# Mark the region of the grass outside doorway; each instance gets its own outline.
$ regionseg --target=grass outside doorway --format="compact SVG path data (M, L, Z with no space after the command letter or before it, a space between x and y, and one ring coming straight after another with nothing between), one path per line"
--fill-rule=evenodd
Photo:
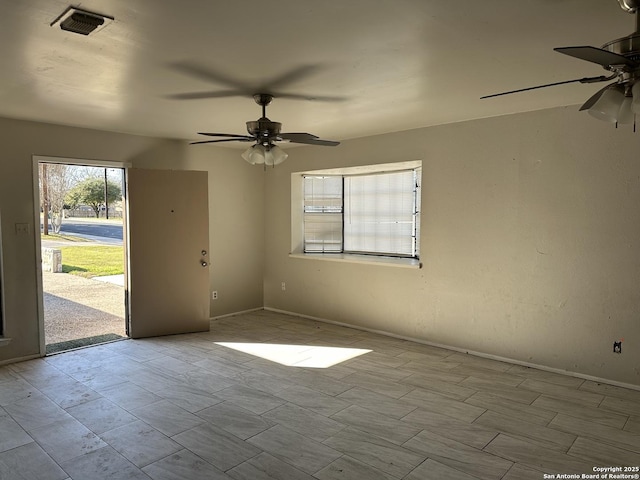
M124 254L122 246L65 246L59 248L62 253L62 272L89 278L98 276L117 275L124 274Z

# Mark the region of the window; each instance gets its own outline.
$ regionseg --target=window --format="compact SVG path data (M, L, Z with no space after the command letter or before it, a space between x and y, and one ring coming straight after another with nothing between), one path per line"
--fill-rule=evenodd
M419 258L419 215L421 167L397 171L390 171L361 174L307 174L303 175L304 230L303 253L342 253Z
M338 253L343 251L342 241L343 237L343 176L304 176L304 252L325 253L333 252Z

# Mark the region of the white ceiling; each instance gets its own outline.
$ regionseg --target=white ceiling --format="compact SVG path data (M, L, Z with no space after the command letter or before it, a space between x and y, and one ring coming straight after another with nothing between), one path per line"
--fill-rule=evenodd
M268 111L269 119L282 122L284 132L306 131L328 139L340 140L420 127L585 102L603 84L573 84L480 101L482 95L529 86L606 73L598 66L553 52L553 46L600 45L634 30L634 18L620 9L616 0L461 0L276 0L272 2L249 0L86 0L81 8L115 17L114 23L88 38L49 25L70 3L58 0L15 0L0 3L3 18L0 33L0 116L171 138L198 139L197 131L245 134L245 121L258 119L261 110L250 97L181 100L166 98L172 94L229 91L231 86L219 80L226 78L258 91L272 80L294 72L305 73L276 91L312 97L343 97L341 101L275 99ZM211 71L219 81L208 80L186 73L187 68Z

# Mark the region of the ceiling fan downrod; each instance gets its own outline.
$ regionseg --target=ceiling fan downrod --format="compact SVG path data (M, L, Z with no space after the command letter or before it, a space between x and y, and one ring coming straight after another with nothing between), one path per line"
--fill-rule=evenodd
M267 147L271 147L274 141L277 140L281 130L281 123L272 121L266 117L266 107L270 104L274 97L269 94L254 94L253 97L256 103L262 107L262 117L256 121L250 121L246 122L247 129L248 133L256 138L256 143Z
M266 106L268 106L274 98L273 95L267 94L254 94L253 97L256 103L262 107L262 117L266 119Z

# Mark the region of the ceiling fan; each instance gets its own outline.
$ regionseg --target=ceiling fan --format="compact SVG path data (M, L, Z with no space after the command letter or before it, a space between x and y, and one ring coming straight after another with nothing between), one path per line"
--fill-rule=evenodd
M201 144L237 141L242 142L252 142L256 143L241 155L250 164L263 164L273 166L283 162L289 155L277 146L274 142L286 141L292 143L325 146L336 146L340 143L336 141L323 140L316 136L309 133L281 133L281 123L272 121L266 117L266 108L274 98L271 94L254 94L253 97L256 103L262 107L262 117L255 121L246 122L248 135L199 132L199 135L214 137L224 137L218 139L193 142L190 144Z
M240 141L255 143L241 155L248 163L274 166L284 161L289 156L274 143L285 141L291 143L325 146L335 146L340 144L336 141L324 140L309 133L281 133L281 123L272 121L266 117L266 108L275 97L296 100L308 100L328 102L343 102L345 97L318 95L304 95L283 91L283 88L316 72L321 68L317 65L301 65L259 84L251 84L215 70L198 66L188 62L178 62L171 65L173 69L207 82L225 85L228 89L210 91L185 93L169 95L168 99L187 100L243 96L252 96L256 103L262 107L262 116L258 120L246 122L247 134L232 134L199 132L200 135L219 138L212 140L197 141L190 144L201 144Z
M606 75L569 80L504 92L485 96L480 99L489 98L570 83L595 83L616 80L598 91L593 95L581 106L580 111L587 110L589 114L601 120L619 124L634 124L635 132L635 115L640 113L640 0L617 0L623 10L636 16L636 29L632 34L606 43L600 48L589 46L564 47L554 48L557 52L600 65L611 73Z

